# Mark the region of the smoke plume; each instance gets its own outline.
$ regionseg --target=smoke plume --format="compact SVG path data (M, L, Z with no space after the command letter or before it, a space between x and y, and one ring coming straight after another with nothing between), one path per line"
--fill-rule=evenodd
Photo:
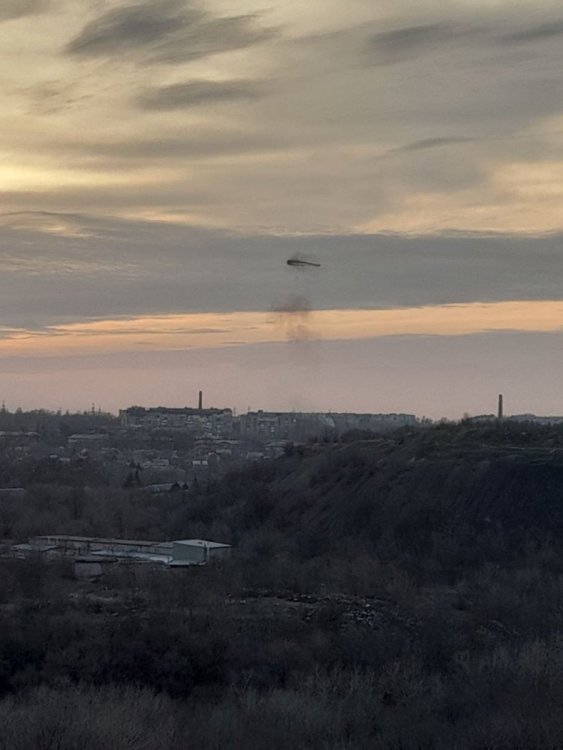
M317 337L314 331L311 327L311 315L312 309L309 300L304 295L291 295L281 304L273 308L274 311L277 315L277 322L282 326L288 341L297 342L302 342L309 341Z

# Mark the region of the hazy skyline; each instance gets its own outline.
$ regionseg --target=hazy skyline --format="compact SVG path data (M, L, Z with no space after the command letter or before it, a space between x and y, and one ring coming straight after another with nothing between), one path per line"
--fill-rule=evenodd
M9 407L88 408L92 402L111 410L133 404L193 404L201 387L208 403L237 407L366 411L412 411L434 417L494 411L497 392L505 392L507 412L563 413L562 365L563 303L559 274L563 252L563 78L563 12L559 3L527 0L378 1L364 0L268 3L257 0L4 0L0 9L0 88L2 92L0 183L0 395ZM290 269L284 261L299 252L321 262L321 269ZM294 299L307 302L288 325L286 309Z

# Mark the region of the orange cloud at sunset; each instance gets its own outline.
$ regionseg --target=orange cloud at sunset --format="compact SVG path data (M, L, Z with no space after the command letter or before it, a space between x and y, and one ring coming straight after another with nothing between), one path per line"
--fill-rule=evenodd
M563 301L511 301L509 302L458 304L373 310L353 309L280 312L199 313L178 315L159 315L121 319L80 322L48 327L40 331L5 329L0 344L0 356L58 356L66 354L93 354L120 351L172 350L214 348L286 341L355 340L391 336L455 336L496 331L551 332L563 330Z

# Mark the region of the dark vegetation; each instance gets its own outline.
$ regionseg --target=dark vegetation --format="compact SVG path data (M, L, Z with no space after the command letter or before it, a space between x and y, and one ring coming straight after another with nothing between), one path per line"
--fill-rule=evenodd
M74 581L68 562L0 560L0 748L13 750L95 748L285 748L424 750L554 749L563 747L563 546L563 429L505 422L480 425L466 423L400 432L387 437L359 436L287 448L285 457L176 496L156 497L90 485L86 478L64 486L44 480L30 484L27 500L0 500L0 533L7 539L48 532L153 538L203 537L234 543L237 555L229 564L176 571L115 565L97 584Z

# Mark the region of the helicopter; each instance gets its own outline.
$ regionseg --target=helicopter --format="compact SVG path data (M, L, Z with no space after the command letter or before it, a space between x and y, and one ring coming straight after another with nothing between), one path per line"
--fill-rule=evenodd
M291 258L287 260L287 266L298 267L321 267L321 263L314 262L296 258Z

